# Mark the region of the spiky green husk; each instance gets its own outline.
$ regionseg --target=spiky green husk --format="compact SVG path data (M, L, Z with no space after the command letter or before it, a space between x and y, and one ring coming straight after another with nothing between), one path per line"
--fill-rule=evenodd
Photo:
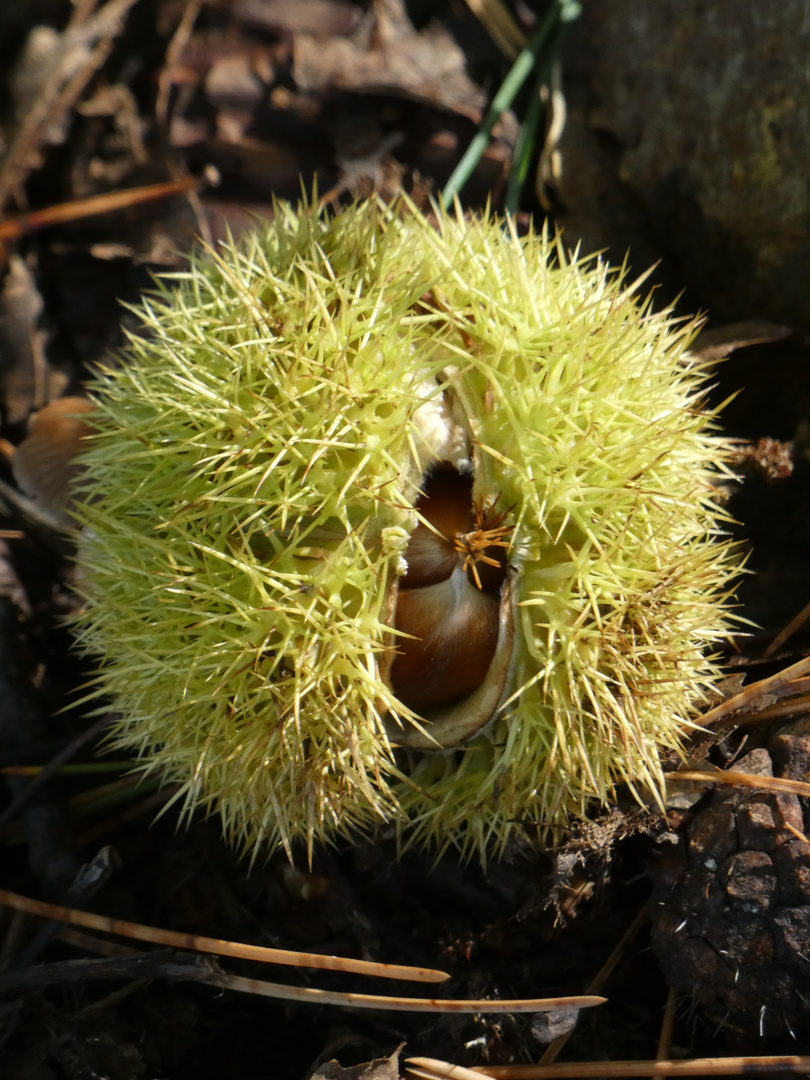
M685 352L695 328L654 313L598 261L576 261L544 236L519 239L499 222L439 215L438 230L410 206L391 211L372 201L330 217L280 206L275 220L239 244L197 257L187 273L167 277L140 311L145 333L132 339L124 364L101 371L92 390L99 409L99 433L88 453L78 578L85 601L77 632L84 652L101 657L97 685L122 716L117 741L182 785L186 807L217 808L228 836L246 848L313 840L393 821L405 839L487 855L528 822L551 828L611 797L615 781L661 790L660 749L676 747L717 671L707 652L727 632L724 611L736 560L719 534L714 487L728 451L703 407L705 372ZM434 428L450 398L474 460L476 498L496 499L515 524L509 571L518 602L515 664L509 703L491 729L457 752L398 755L385 734L385 713L408 717L379 675L392 639L388 624L422 473L437 449Z

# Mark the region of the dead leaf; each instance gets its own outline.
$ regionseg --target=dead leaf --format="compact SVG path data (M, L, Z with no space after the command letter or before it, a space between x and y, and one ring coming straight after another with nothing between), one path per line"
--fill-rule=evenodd
M294 34L306 34L320 39L349 35L357 29L363 14L359 6L346 0L308 0L304 3L299 0L238 0L234 5L234 14L244 22L265 30L272 30Z
M328 41L306 34L297 35L294 44L294 77L299 90L314 93L330 89L368 93L384 93L397 95L450 110L479 122L485 102L484 92L467 77L464 55L448 32L436 22L417 32L407 16L402 0L375 0L372 8L373 20L365 22L351 38L336 38Z
M26 437L17 448L12 459L12 472L19 487L52 522L57 528L68 529L75 523L69 512L73 504L71 489L74 480L83 470L75 461L82 448L82 440L93 431L93 427L82 418L93 414L93 405L84 398L69 396L52 402L31 416Z
M310 1080L399 1080L400 1074L398 1064L399 1054L404 1043L387 1059L382 1058L358 1065L344 1068L336 1061L332 1060L317 1068Z
M572 1034L577 1023L579 1015L579 1010L573 1009L563 1009L556 1012L547 1012L535 1014L532 1018L531 1027L531 1034L538 1043L545 1046L553 1042L558 1038Z
M216 58L206 73L204 83L206 97L214 108L220 109L244 111L250 116L250 111L259 104L265 92L265 88L261 80L255 74L251 57L244 53L233 52L225 54Z

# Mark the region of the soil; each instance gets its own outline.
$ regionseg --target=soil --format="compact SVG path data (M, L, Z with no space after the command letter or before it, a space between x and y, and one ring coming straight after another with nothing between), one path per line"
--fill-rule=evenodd
M810 1053L804 946L810 950L808 801L777 813L763 835L739 832L748 803L703 791L661 815L624 800L553 850L531 842L485 867L396 851L393 836L316 850L310 867L302 851L248 864L224 846L216 818L187 820L164 789L135 785L125 772L56 771L58 763L98 764L107 717L90 715L77 700L89 673L77 659L63 617L72 610L70 540L27 513L11 494L0 506L0 766L6 770L0 822L0 888L151 926L236 941L439 968L451 974L444 996L518 998L584 993L614 952L615 963L599 990L607 1004L582 1012L561 1059L606 1062L655 1058L668 997L674 999L674 1026L662 1043L668 1058ZM211 243L314 187L337 201L376 192L442 190L511 64L477 17L461 1L193 0L6 0L0 11L0 204L3 256L0 302L0 434L8 457L24 435L28 416L47 401L78 390L96 363L122 344L134 303L154 272L179 268L197 236ZM750 554L738 608L751 627L728 650L729 671L751 681L774 674L810 651L801 629L770 658L764 648L810 599L809 344L807 326L762 267L739 307L689 266L693 247L656 219L647 191L621 164L643 121L606 122L610 101L598 79L615 69L622 15L590 3L561 48L561 86L570 107L559 172L539 137L516 219L565 225L568 238L607 248L639 273L657 259L658 302L706 312L713 332L702 344L731 358L717 368L716 403L737 394L724 410L724 428L751 447L751 468L730 505ZM202 984L184 954L161 953L141 969L131 956L118 973L77 964L95 955L93 942L54 940L60 926L0 908L0 1075L15 1080L311 1078L332 1058L347 1070L396 1052L477 1066L537 1062L559 1030L545 1016L399 1013L277 1001ZM798 743L775 750L770 723L728 725L699 752L720 767L742 754L766 755L752 771L807 778ZM529 99L525 91L501 121L462 195L465 207L502 206L511 155ZM221 965L234 973L303 987L415 995L425 987L229 960ZM675 933L682 917L717 919L731 910L732 926L696 929L692 937L754 965L744 991L699 948L681 950ZM31 211L168 182L174 188L68 221L27 217ZM652 118L672 84L639 78L633 113ZM723 814L736 816L739 849L710 848L702 841ZM673 180L674 221L706 220L691 188L680 203ZM517 3L513 24L530 37L544 5ZM740 66L760 59L742 36L733 40ZM752 941L767 952L767 981L758 979ZM810 237L794 235L793 275L810 270L796 262ZM54 765L36 784L18 767ZM726 890L709 913L699 906L712 889ZM735 250L725 218L719 251ZM784 908L799 912L780 940ZM14 485L8 463L0 465L6 493ZM784 1003L759 1020L785 985ZM699 856L703 878L686 872Z

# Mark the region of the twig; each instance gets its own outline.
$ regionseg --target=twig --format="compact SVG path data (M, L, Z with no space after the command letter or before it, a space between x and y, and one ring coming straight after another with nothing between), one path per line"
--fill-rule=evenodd
M174 980L209 982L214 969L212 961L167 949L130 956L107 958L85 958L34 965L23 970L8 971L0 974L0 993L18 993L39 989L64 982L80 982L96 979L145 979L164 978Z
M0 480L0 497L20 511L25 518L48 533L55 533L59 535L69 535L72 531L71 527L65 527L55 523L54 518L41 509L38 505L24 495L14 487L4 481Z
M66 903L71 905L87 903L92 898L111 876L113 869L113 859L112 850L108 847L100 850L91 861L81 866L65 897ZM53 939L59 935L62 925L58 920L51 920L40 927L36 934L8 965L10 970L22 970L35 961Z
M166 124L168 101L171 86L172 68L179 59L190 37L202 4L202 0L186 0L181 18L167 47L158 81L158 92L155 107L155 117L162 126Z
M0 174L0 210L24 181L33 165L47 129L75 103L87 82L104 58L114 37L121 32L126 14L137 0L110 0L102 10L92 16L86 3L62 35L62 49L60 58L25 117L6 155Z

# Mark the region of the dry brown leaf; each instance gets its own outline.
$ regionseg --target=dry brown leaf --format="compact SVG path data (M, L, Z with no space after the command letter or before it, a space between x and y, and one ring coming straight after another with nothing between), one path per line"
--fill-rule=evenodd
M337 1061L332 1060L318 1067L312 1075L311 1080L399 1080L400 1074L398 1064L399 1055L402 1045L388 1058L382 1058L350 1067L344 1068Z
M466 75L464 55L448 32L436 22L417 32L407 16L402 0L375 0L373 6L374 24L371 42L366 23L350 38L337 38L327 41L305 34L297 35L294 44L294 77L300 90L312 93L335 89L367 93L385 93L398 95L465 115L478 122L485 103L485 93Z
M279 31L291 34L306 34L320 39L349 35L357 29L362 17L362 8L348 0L307 0L306 4L298 0L236 0L233 11L239 19L262 29Z
M73 525L71 485L82 469L75 460L82 447L82 440L94 430L82 417L93 413L93 405L87 399L69 396L54 401L32 415L29 421L28 434L18 447L12 459L12 471L19 486L44 514L51 518L57 528L68 529Z

